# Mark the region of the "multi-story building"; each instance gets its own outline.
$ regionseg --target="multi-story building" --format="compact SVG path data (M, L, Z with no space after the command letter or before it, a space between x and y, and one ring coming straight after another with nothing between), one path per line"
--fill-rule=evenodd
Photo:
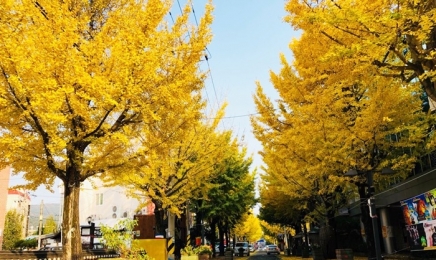
M144 207L140 207L141 203L137 199L127 196L125 188L119 186L109 187L105 187L101 180L93 178L84 182L81 187L80 202L80 211L79 215L80 223L85 225L87 225L89 216L96 225L108 223L113 223L122 218L128 218L133 219L133 216L139 214L146 215L154 213L154 207L152 203ZM63 187L60 187L61 199L63 196Z
M7 207L6 209L7 203L8 192L10 173L10 169L11 168L7 167L4 169L0 170L0 250L2 249L3 235L5 220L6 213L7 211Z
M26 232L28 225L29 208L30 202L30 197L26 192L18 190L10 189L9 188L8 193L6 211L7 212L11 210L14 210L23 217L22 228L22 237L25 237L27 235Z

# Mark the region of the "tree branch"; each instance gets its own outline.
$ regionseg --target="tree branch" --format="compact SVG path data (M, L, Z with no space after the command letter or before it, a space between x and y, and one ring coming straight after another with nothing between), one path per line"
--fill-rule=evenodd
M345 44L331 36L330 35L323 31L320 32L331 40L335 42L340 45L345 46L346 46Z

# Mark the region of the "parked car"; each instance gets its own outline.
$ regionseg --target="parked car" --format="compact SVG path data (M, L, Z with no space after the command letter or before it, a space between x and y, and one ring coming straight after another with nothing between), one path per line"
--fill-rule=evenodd
M215 248L215 252L219 252L220 248L219 250L219 245L216 245ZM226 246L224 244L224 252L226 250Z
M250 252L254 252L255 250L255 249L253 245L249 244L249 250Z
M274 245L267 245L266 247L266 251L268 255L273 254L280 254L280 248L279 250L278 246Z
M242 255L250 256L249 245L249 243L247 242L237 242L235 245L235 249L234 251L235 255L241 255L242 252Z

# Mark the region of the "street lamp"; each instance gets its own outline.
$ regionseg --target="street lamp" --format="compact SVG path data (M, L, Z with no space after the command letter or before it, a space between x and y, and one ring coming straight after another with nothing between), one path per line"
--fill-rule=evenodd
M368 191L368 197L369 215L372 221L373 232L374 236L375 251L376 255L376 260L382 260L381 249L380 245L379 232L377 220L378 217L376 213L376 207L374 193L375 193L375 189L373 185L373 171L366 171L366 175ZM356 169L352 169L347 172L344 175L349 177L358 175L360 173ZM381 171L381 175L389 175L394 173L393 169L387 168L383 168Z
M93 219L90 215L87 219L87 221L90 226L90 242L89 249L94 249L94 238L95 226L95 222L94 224Z
M379 232L377 220L376 207L374 194L375 190L373 184L373 172L371 171L367 171L368 196L369 197L368 202L369 210L369 214L371 218L372 222L374 237L374 238L376 257L377 260L382 260L380 243L379 236Z

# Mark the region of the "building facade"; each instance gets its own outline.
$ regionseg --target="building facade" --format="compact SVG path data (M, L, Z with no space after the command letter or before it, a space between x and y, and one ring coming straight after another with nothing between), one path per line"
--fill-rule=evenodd
M7 167L4 169L0 170L0 250L2 250L3 238L3 234L5 221L5 217L7 212L7 205L8 191L10 175L10 169L11 168Z
M135 198L129 197L126 193L126 189L120 186L108 187L104 186L102 181L96 178L92 178L82 183L79 204L80 211L79 216L79 220L81 224L86 225L89 219L96 223L116 223L120 219L126 218L133 219L134 215L140 214L145 215L154 214L154 207L152 203L150 203L145 206L140 206L145 204ZM63 198L63 187L60 186L61 198Z
M414 169L410 173L408 178L398 183L394 183L382 191L374 194L375 211L377 225L381 232L380 233L381 248L384 253L389 254L403 250L428 252L436 250L436 151L420 158ZM361 214L360 210L359 201L350 205L349 210L351 216L357 216Z
M28 217L29 215L30 197L27 193L27 192L17 190L9 189L8 192L7 201L6 212L7 212L11 210L16 210L16 212L22 216L23 216L22 229L22 236L23 238L27 236L27 231L29 219Z

